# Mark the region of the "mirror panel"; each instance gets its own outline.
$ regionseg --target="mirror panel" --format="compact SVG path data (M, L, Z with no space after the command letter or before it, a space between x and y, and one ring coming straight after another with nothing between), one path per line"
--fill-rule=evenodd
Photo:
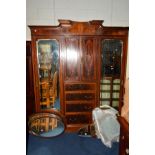
M55 109L60 110L59 90L59 49L59 45L57 40L53 39L48 40L44 39L41 39L37 41L37 47L38 65L39 82L40 94L40 107L42 110L57 108Z
M118 39L104 39L106 40L102 40L101 55L101 69L100 94L100 104L101 108L103 105L109 105L117 109L118 109L119 105L120 87L121 68L122 61L123 45L123 41Z
M37 113L39 114L35 114L30 117L29 122L29 133L34 135L37 136L49 138L57 136L63 133L65 129L65 127L63 119L59 116L55 114L43 113Z

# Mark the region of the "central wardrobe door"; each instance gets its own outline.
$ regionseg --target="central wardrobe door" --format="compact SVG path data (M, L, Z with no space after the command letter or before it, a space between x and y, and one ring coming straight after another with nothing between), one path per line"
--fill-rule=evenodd
M66 51L65 58L66 56L65 61L66 59L65 64L65 81L75 81L80 80L80 64L79 60L80 56L80 51L79 53L80 49L79 47L80 45L80 39L75 37L73 38L66 38Z
M65 38L66 48L64 66L64 97L65 113L67 126L67 130L77 130L86 124L92 123L92 111L96 104L96 68L96 61L95 52L96 40L91 37L81 36L77 37L73 36L71 37Z

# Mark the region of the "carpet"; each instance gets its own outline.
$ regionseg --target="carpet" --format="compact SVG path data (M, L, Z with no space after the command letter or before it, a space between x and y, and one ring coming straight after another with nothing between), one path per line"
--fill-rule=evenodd
M93 137L88 138L84 137L80 137L75 133L65 133L57 137L48 139L38 137L31 135L29 135L29 139L27 149L27 155L118 155L119 147L119 143L116 143L118 142L113 143L112 148L109 148L107 147L102 143L100 139L92 138Z

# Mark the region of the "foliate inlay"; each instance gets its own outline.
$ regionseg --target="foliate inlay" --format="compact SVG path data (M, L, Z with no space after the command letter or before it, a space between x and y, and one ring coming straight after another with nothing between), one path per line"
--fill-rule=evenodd
M95 61L94 48L95 44L94 43L94 39L92 38L85 38L87 39L83 39L82 44L83 52L82 50L83 56L82 60L83 68L83 78L89 80L94 80L95 78Z
M79 62L78 63L79 59L79 40L75 38L66 38L66 45L67 43L66 52L66 65L65 63L66 69L66 76L65 74L66 80L78 80L79 78L79 64L78 66Z

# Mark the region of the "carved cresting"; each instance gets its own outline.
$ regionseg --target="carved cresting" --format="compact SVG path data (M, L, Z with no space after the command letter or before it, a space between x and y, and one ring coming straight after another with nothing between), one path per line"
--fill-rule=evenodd
M94 20L87 22L79 22L67 20L59 20L60 26L65 27L67 27L66 31L67 30L69 31L67 32L78 34L96 34L100 33L103 29L103 24L102 26L103 20ZM68 28L68 26L69 26L71 27Z

